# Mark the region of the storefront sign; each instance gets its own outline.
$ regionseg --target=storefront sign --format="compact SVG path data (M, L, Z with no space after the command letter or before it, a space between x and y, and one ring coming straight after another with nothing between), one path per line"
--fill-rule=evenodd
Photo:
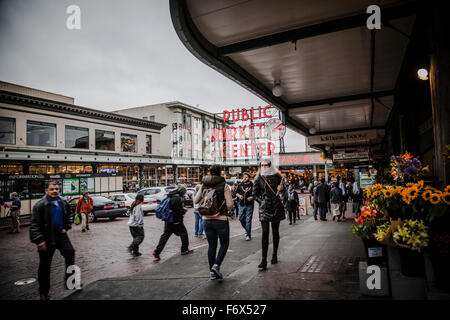
M43 179L44 177L44 175L9 175L8 178L8 180L25 179Z
M280 166L313 165L317 164L324 165L325 161L320 157L320 153L311 153L303 154L299 153L301 154L280 154L279 157L279 164Z
M308 144L311 145L336 144L340 144L351 143L357 142L366 141L377 138L377 130L375 129L373 130L355 131L351 132L332 134L320 135L308 137Z
M369 156L368 152L360 152L358 153L340 153L334 154L333 159L334 161L349 160L369 160Z
M286 128L280 120L272 118L266 111L272 107L269 105L263 108L262 107L246 109L234 109L230 111L223 111L223 119L224 127L221 129L215 128L211 128L211 143L217 141L224 142L221 151L222 158L253 158L257 155L261 157L265 156L269 156L275 152L275 144L269 140L278 140L282 138L286 132ZM247 124L236 126L226 126L229 119L235 122L241 121ZM267 119L270 121L257 123L254 120L264 120ZM267 141L256 141L263 139Z

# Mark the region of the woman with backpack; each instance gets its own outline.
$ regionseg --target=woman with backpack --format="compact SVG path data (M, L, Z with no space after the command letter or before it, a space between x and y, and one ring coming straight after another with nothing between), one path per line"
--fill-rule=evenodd
M290 184L288 189L284 194L283 201L285 205L286 211L288 214L290 222L289 225L292 225L292 220L294 224L295 224L298 213L299 199L298 195L294 188L292 184Z
M141 254L139 251L139 245L143 242L144 238L144 234L143 211L141 203L144 201L144 197L142 194L138 194L135 199L131 205L130 210L130 215L129 219L128 224L133 240L128 249L130 253L134 256L140 256Z
M234 204L232 198L231 191L225 179L221 175L222 168L218 165L212 165L210 168L210 175L205 176L202 180L202 185L200 189L197 193L194 199L194 203L199 203L199 211L203 216L204 228L208 243L208 258L210 273L210 280L223 279L220 268L228 249L229 243L229 228L228 213ZM215 199L215 206L213 206L214 212L207 212L205 205L208 199L208 194L215 193L211 199ZM220 242L220 247L217 254L218 239Z
M259 203L259 218L262 228L262 260L258 267L261 270L265 270L267 266L267 257L269 241L269 227L272 226L273 244L273 249L271 263L274 264L278 263L277 254L279 243L279 228L281 220L285 220L285 210L281 198L277 192L282 181L282 176L272 165L271 160L266 158L261 160L256 178L254 182L253 195L254 199Z

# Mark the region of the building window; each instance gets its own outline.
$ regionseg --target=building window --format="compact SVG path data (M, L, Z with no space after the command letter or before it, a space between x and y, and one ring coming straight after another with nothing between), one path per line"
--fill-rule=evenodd
M194 153L194 159L198 159L198 150L195 150Z
M27 121L27 145L34 146L52 147L56 147L56 124L33 121Z
M84 128L71 126L65 126L65 146L66 148L70 148L89 149L89 130L88 128Z
M1 165L0 166L0 174L23 174L23 167L22 165L10 164L3 164Z
M195 126L195 128L198 128L198 124L199 120L200 119L194 118Z
M16 120L13 118L8 118L0 117L0 144L14 144L16 143L15 138L15 130L16 125L15 124Z
M151 135L147 135L146 138L146 152L147 154L151 154L152 152L152 137Z
M137 148L137 135L121 134L121 152L136 152Z
M149 117L150 122L151 121L155 121L155 116L153 115Z
M148 120L148 117L146 116L142 118L145 120Z
M96 130L95 138L96 140L96 149L99 150L103 150L114 151L115 149L115 136L114 132L100 130Z

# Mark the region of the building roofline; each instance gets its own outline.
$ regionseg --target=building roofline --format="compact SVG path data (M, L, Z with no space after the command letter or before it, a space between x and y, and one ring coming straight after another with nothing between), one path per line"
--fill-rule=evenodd
M12 92L0 90L0 102L30 107L48 111L57 111L66 114L88 117L93 119L110 121L125 124L129 124L144 128L157 130L159 131L167 125L165 124L153 121L145 120L108 112L89 108L65 103L60 102Z

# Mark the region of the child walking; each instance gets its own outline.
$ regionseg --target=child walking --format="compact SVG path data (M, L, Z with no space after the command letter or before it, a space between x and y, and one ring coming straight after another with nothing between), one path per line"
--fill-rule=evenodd
M144 238L144 234L143 211L141 203L143 202L144 198L143 194L138 194L135 199L130 208L130 215L128 223L129 227L133 240L131 244L128 248L129 252L134 256L140 256L141 254L139 251L139 245L143 242Z

